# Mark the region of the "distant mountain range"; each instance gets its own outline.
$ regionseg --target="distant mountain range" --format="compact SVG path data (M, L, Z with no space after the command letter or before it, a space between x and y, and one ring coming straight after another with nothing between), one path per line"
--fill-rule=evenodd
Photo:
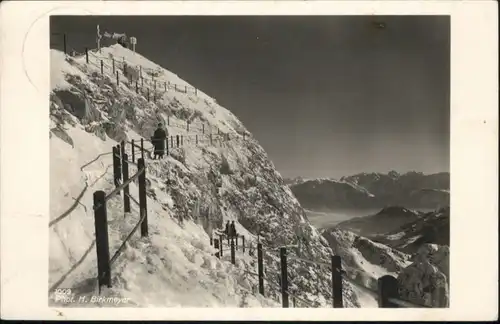
M387 206L401 206L411 209L435 209L449 206L450 173L446 172L426 175L420 172L410 172L403 174L392 171L386 174L378 173L362 173L344 177L338 180L330 178L318 179L305 179L300 177L292 179L284 179L291 190L304 208L317 211L323 211L343 209L374 208L383 208Z
M424 212L413 211L399 206L392 206L383 209L379 212L373 215L352 218L348 220L341 222L336 225L341 228L347 229L359 235L369 237L373 235L386 233L397 229L406 224L417 221Z

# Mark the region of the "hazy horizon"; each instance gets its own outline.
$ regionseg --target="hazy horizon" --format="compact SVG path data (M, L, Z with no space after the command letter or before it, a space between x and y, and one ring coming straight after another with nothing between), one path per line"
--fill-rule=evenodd
M396 170L388 170L390 171L382 172L374 172L364 171L351 174L347 174L339 177L327 177L329 176L321 177L309 177L298 175L299 176L287 177L284 178L288 179L293 179L297 178L308 179L331 179L338 180L343 177L346 177L358 175L363 173L370 174L376 173L386 175L390 172L392 171L396 171L398 174L402 175L413 172L421 173L424 175L431 175L443 173L447 173L450 174L450 171L427 172L422 172L417 170L413 170L403 171L401 172Z
M417 171L426 173L449 172L450 106L450 16L172 16L51 16L51 47L61 49L61 33L66 33L68 50L84 51L84 47L95 48L96 25L100 24L101 31L123 33L137 38L137 52L178 75L215 99L239 118L264 148L278 171L285 177L338 178L363 172Z

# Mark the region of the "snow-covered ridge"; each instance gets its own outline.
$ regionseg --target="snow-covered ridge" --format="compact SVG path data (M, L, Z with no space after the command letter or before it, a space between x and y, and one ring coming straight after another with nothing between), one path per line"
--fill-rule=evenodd
M449 173L441 173L426 175L420 172L411 172L400 174L394 171L387 174L375 173L364 173L343 177L338 180L325 178L305 180L301 178L287 181L292 191L304 207L313 210L331 210L349 208L382 208L389 205L401 205L408 208L417 209L434 209L449 205Z
M372 239L392 247L408 253L415 253L425 244L437 244L443 246L449 246L450 242L450 208L446 207L435 211L422 214L412 221L408 222L396 229L392 230L380 235L374 235Z
M309 242L302 254L307 259L328 261L331 251L328 243L307 220L300 205L256 140L251 135L244 139L240 134L248 132L239 120L228 110L212 102L200 100L199 93L169 91L159 92L156 102L147 101L142 93L136 93L135 86L120 76L118 85L113 74L108 71L101 75L100 66L81 58L70 59L60 52L51 50L51 195L50 210L51 220L57 217L71 206L87 182L89 187L71 214L50 228L49 285L71 287L82 293L92 293L95 288L92 281L96 273L96 260L92 206L92 193L97 190L111 191L114 186L110 170L111 156L106 154L81 170L82 166L124 140L150 137L158 122L185 125L188 120L199 129L204 124L208 133L216 129L232 135L230 141L209 143L206 139L198 145L192 142L173 150L164 161L147 161L149 237L144 239L136 237L131 240L122 256L117 260L112 277L113 287L105 293L111 296L131 297L131 304L142 306L241 307L256 307L277 306L272 300L251 294L257 282L252 277L242 276L237 268L213 256L214 250L209 244L209 233L229 220L235 220L237 231L250 241L259 234L263 242L273 246L293 243L299 234ZM311 301L318 300L329 306L328 297L331 293L331 273L314 267L290 264L289 271L293 286L301 298ZM108 202L110 248L115 249L138 220L135 205L130 214L124 215L121 197L115 197ZM117 45L102 49L103 53L127 58L130 65L136 64L161 72L164 78L181 85L183 81L179 77L132 51ZM350 284L344 283L344 307L360 306ZM278 258L265 260L267 271L279 273ZM170 134L192 135L194 130L168 126ZM195 206L209 222L193 216ZM253 268L250 260L242 260L241 267ZM131 184L130 192L137 192L136 184Z
M400 206L391 206L382 209L377 214L360 217L355 217L337 224L336 226L342 228L347 229L356 233L367 237L371 237L374 235L388 233L400 228L404 225L418 220L422 213L404 208Z

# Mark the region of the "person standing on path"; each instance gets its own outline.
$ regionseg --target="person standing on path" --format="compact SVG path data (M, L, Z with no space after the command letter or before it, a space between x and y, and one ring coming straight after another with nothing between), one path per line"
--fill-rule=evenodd
M157 128L154 133L151 139L154 146L154 155L153 159L159 158L162 159L164 154L165 148L165 142L167 138L167 133L163 127L162 123L159 123Z

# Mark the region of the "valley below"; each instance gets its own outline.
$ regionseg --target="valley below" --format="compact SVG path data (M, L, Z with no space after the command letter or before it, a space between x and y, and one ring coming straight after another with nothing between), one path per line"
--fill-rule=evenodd
M343 178L339 180L329 179L317 179L305 180L301 178L286 181L303 207L309 221L327 241L335 255L341 256L346 278L353 286L362 307L377 307L377 279L389 274L399 280L400 297L415 304L430 307L448 307L449 291L449 223L450 219L448 174L425 175L414 172L405 174L362 174Z

